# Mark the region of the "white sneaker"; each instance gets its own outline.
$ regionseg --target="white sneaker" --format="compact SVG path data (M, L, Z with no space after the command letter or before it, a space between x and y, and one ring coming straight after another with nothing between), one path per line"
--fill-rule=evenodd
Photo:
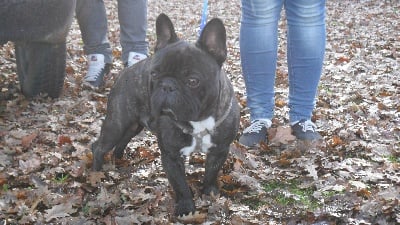
M104 60L104 55L102 54L91 54L89 55L88 56L88 71L85 77L85 81L95 87L99 87L103 85L103 80L104 76L108 74L110 71L111 64L105 63Z
M147 58L147 55L141 53L133 52L129 52L128 60L125 66L128 67L132 66L137 63Z

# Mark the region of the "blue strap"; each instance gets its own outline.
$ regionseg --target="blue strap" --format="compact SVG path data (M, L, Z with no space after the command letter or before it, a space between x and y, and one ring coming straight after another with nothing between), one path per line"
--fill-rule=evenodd
M208 0L204 0L203 4L202 13L200 25L199 35L199 37L201 33L205 25L206 25L208 12Z

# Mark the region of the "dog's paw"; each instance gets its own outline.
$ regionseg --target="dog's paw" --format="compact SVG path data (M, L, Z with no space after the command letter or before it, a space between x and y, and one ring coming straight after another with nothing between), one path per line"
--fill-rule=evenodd
M203 192L203 194L207 196L211 196L214 199L219 197L219 188L216 186L211 185L204 187Z
M175 215L179 216L183 216L187 215L192 214L195 212L195 205L193 200L191 199L186 199L184 200L179 200L176 205L175 210Z
M203 224L206 220L207 214L205 213L195 212L190 214L182 216L178 216L177 219L180 223L187 224Z

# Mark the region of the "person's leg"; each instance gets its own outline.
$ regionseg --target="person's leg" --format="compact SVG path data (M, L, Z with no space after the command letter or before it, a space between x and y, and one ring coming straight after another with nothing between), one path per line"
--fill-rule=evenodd
M111 47L107 37L107 21L105 8L103 0L78 0L76 6L76 15L77 19L81 32L84 45L84 50L86 55L95 54L103 54L105 57L105 63L112 63Z
M125 65L130 60L129 56L133 57L137 57L139 59L144 56L147 56L148 52L148 42L146 41L147 19L147 0L118 0L118 13L120 25L120 40L122 48L122 59ZM129 53L139 53L137 54L131 54Z
M289 114L291 124L293 125L300 121L310 121L315 104L315 99L320 78L324 59L326 35L325 30L325 0L289 0L285 2L285 8L288 24L288 41L287 52L289 76L289 104L290 110Z
M247 105L250 110L250 116L251 120L262 119L272 119L274 111L274 90L276 67L277 57L278 23L283 2L282 0L242 0L242 15L240 31L240 48L242 69L246 87L247 99Z
M103 77L110 72L112 61L112 51L107 36L107 21L105 7L103 0L78 0L76 7L76 15L81 32L84 45L84 51L87 56L88 54L88 71L85 77L85 81L95 87L103 86Z
M256 125L254 128L258 128L269 127L274 113L274 90L276 67L277 58L278 24L283 4L283 0L242 0L242 13L240 33L240 47L242 68L246 87L247 99L247 105L250 110L250 118L252 122L259 120L268 120L267 124ZM260 129L253 129L252 124L244 133L239 141L243 144L250 145L254 142L265 141L265 136L262 141L258 139L266 134L266 128L261 133L256 130ZM246 141L254 134L256 134L257 138L251 138L250 142Z

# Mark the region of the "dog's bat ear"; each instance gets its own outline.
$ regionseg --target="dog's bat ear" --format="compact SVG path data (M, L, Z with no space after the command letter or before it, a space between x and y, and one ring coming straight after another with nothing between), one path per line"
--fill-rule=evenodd
M162 13L157 17L156 24L156 30L157 40L155 50L156 51L160 49L165 47L168 44L175 42L179 40L175 32L174 27L171 21L168 16Z
M197 42L197 46L204 50L214 57L219 65L221 66L226 59L227 55L226 38L226 30L221 20L217 18L214 18L207 23L202 32Z

